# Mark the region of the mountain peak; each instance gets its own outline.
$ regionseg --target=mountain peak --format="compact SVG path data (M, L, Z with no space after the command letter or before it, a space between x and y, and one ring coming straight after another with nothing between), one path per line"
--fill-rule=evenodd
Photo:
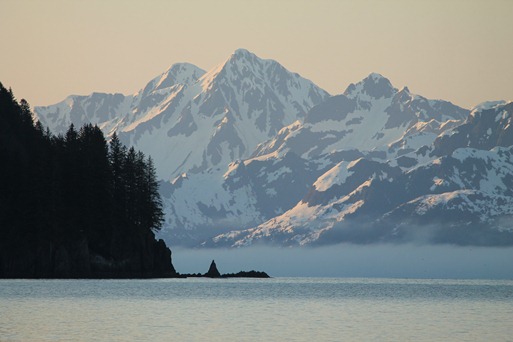
M377 83L384 79L388 81L384 76L378 73L373 72L369 74L364 80L371 80L375 83Z
M237 57L243 56L247 56L249 55L254 56L254 54L248 50L243 48L238 48L231 54L234 56L239 56Z
M192 64L188 63L175 63L165 72L161 75L158 83L156 88L159 89L171 86L175 84L185 84L189 85L197 81L205 72L205 71L198 67Z
M272 59L264 59L243 48L239 48L232 53L227 60L220 64L204 75L200 81L203 90L212 89L214 84L226 87L230 85L239 92L242 86L245 88L245 92L252 91L245 96L253 96L254 101L260 96L273 92L277 92L286 97L304 92L308 98L314 97L316 104L329 94L319 88L310 81L303 78L298 74L289 71L278 62ZM307 113L301 108L301 115ZM297 109L290 108L296 111Z
M203 89L206 90L212 88L214 82L218 82L219 79L227 78L230 80L238 79L242 76L246 77L255 72L255 68L260 69L263 67L264 61L251 52L243 48L239 48L232 53L225 61L203 75L200 81ZM245 69L243 76L242 74L242 69ZM221 83L225 83L225 81L221 81Z
M388 98L393 96L397 91L393 86L390 81L379 73L371 73L365 78L361 81L355 84L350 84L343 94L350 98L354 98L362 94L365 94L373 98L381 98L383 97Z
M246 49L240 48L239 48L232 53L228 59L225 64L237 63L237 64L241 62L250 62L248 63L253 64L257 61L262 61L262 59L258 57L258 56Z
M405 86L398 92L402 92L407 94L411 94L411 93L408 87L406 86Z
M142 94L145 96L156 90L160 90L171 87L178 84L191 85L195 83L199 78L205 74L204 70L190 63L175 63L164 72L151 80L138 94Z
M179 74L185 71L192 70L201 70L200 68L190 63L186 62L178 62L180 63L175 63L170 66L166 71L165 73L174 74Z

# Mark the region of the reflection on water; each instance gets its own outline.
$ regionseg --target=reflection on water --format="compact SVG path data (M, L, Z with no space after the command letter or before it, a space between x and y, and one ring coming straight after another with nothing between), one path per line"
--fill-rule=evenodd
M291 341L390 340L444 341L509 340L513 323L513 281L357 279L287 278L276 278L267 280L241 279L76 280L0 280L0 341L126 341L137 340L160 341L241 341L284 340Z

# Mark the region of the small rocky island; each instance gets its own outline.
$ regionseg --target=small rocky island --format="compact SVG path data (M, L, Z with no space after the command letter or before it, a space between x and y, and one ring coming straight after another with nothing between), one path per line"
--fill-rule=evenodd
M217 266L214 260L212 260L211 264L207 272L203 274L198 273L196 274L183 274L180 276L187 277L193 277L216 278L271 278L266 272L258 271L250 270L252 271L241 271L237 273L233 273L221 274L217 268Z

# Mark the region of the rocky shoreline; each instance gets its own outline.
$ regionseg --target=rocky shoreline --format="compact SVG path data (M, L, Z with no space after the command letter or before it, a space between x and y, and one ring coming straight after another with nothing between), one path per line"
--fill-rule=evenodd
M99 250L99 246L91 243L85 237L71 240L55 241L44 239L38 241L30 240L12 242L5 244L0 243L0 278L49 278L90 279L111 278L173 278L179 276L172 265L170 249L165 245L163 240L156 240L152 231L144 234L120 237L113 239Z

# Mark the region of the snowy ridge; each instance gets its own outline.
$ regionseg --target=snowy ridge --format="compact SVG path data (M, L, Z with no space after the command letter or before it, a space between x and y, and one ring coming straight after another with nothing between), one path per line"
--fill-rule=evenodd
M238 49L222 64L207 72L187 63L175 64L165 72L151 80L143 89L131 96L100 94L71 98L52 106L35 108L39 120L56 133L63 133L72 121L77 127L89 122L99 124L107 135L117 130L122 141L154 157L158 174L162 179L173 179L184 172L196 173L218 165L222 167L235 160L249 157L257 144L270 138L283 127L303 117L310 108L327 97L327 93L309 81L287 70L276 61L261 59L247 50Z
M304 158L311 158L338 150L356 149L362 151L370 151L383 149L387 146L408 135L424 136L419 142L410 142L413 148L429 144L433 141L443 128L442 124L450 120L454 122L460 122L468 115L468 111L443 101L428 100L418 95L412 95L406 87L399 91L393 87L389 80L378 74L374 73L355 85L350 85L343 95L337 95L314 107L308 114L303 124L296 123L281 130L276 137L257 147L254 156L263 155L283 150L291 151ZM432 121L436 123L427 124Z
M170 67L167 71L151 80L143 89L133 95L94 93L88 96L71 95L61 102L54 105L34 107L36 116L41 123L55 133L64 133L72 122L77 128L86 123L98 124L106 134L127 129L127 127L134 127L133 123L138 121L143 122L149 120L144 118L149 112L153 112L150 116L154 116L160 101L175 92L177 85L186 85L194 83L205 72L189 63L178 63Z
M51 132L63 133L68 129L70 124L74 124L77 128L86 122L94 122L103 127L103 129L108 132L118 126L123 120L121 113L129 110L133 99L131 96L125 96L121 94L110 94L94 93L89 96L83 96L71 95L61 102L52 106L40 107L35 108L38 120L46 127L50 128Z
M447 211L452 211L472 213L477 215L480 221L485 222L490 219L500 215L513 215L513 202L509 196L494 195L489 193L475 190L459 190L441 194L437 194L422 196L405 204L414 207L415 214L421 216L441 208Z
M379 241L409 241L419 236L429 237L426 242L487 245L513 244L513 160L513 144L507 147L496 146L489 150L466 147L468 140L461 140L460 145L449 154L438 157L432 154L437 149L447 149L443 144L450 144L454 148L454 141L446 141L430 137L431 144L388 160L360 158L352 162L346 161L337 163L315 181L309 193L291 209L255 227L235 233L221 234L210 240L213 245L246 246L262 241L285 245L302 245L347 242L367 243ZM475 110L474 115L458 126L456 121L444 124L456 130L479 132L485 136L494 136L504 130L513 111L508 102ZM440 125L436 120L412 126L406 136L440 131ZM416 161L407 167L399 161L406 157ZM475 134L470 140L480 144L484 139ZM448 136L442 132L439 137ZM394 143L403 142L404 138Z
M56 105L35 108L38 119L55 133L64 133L71 122L78 127L86 123L97 123L107 135L117 132L123 142L153 157L160 177L166 220L159 237L174 245L197 246L245 246L263 242L280 245L316 245L343 242L363 243L412 241L419 232L429 230L429 243L513 245L512 221L513 195L513 102L488 101L469 111L442 100L431 100L411 93L407 87L397 88L381 74L373 73L359 82L349 85L343 94L332 96L299 75L288 71L276 61L260 58L245 49L237 49L222 63L207 71L186 63L175 64L133 95L94 93L88 96L71 96Z

